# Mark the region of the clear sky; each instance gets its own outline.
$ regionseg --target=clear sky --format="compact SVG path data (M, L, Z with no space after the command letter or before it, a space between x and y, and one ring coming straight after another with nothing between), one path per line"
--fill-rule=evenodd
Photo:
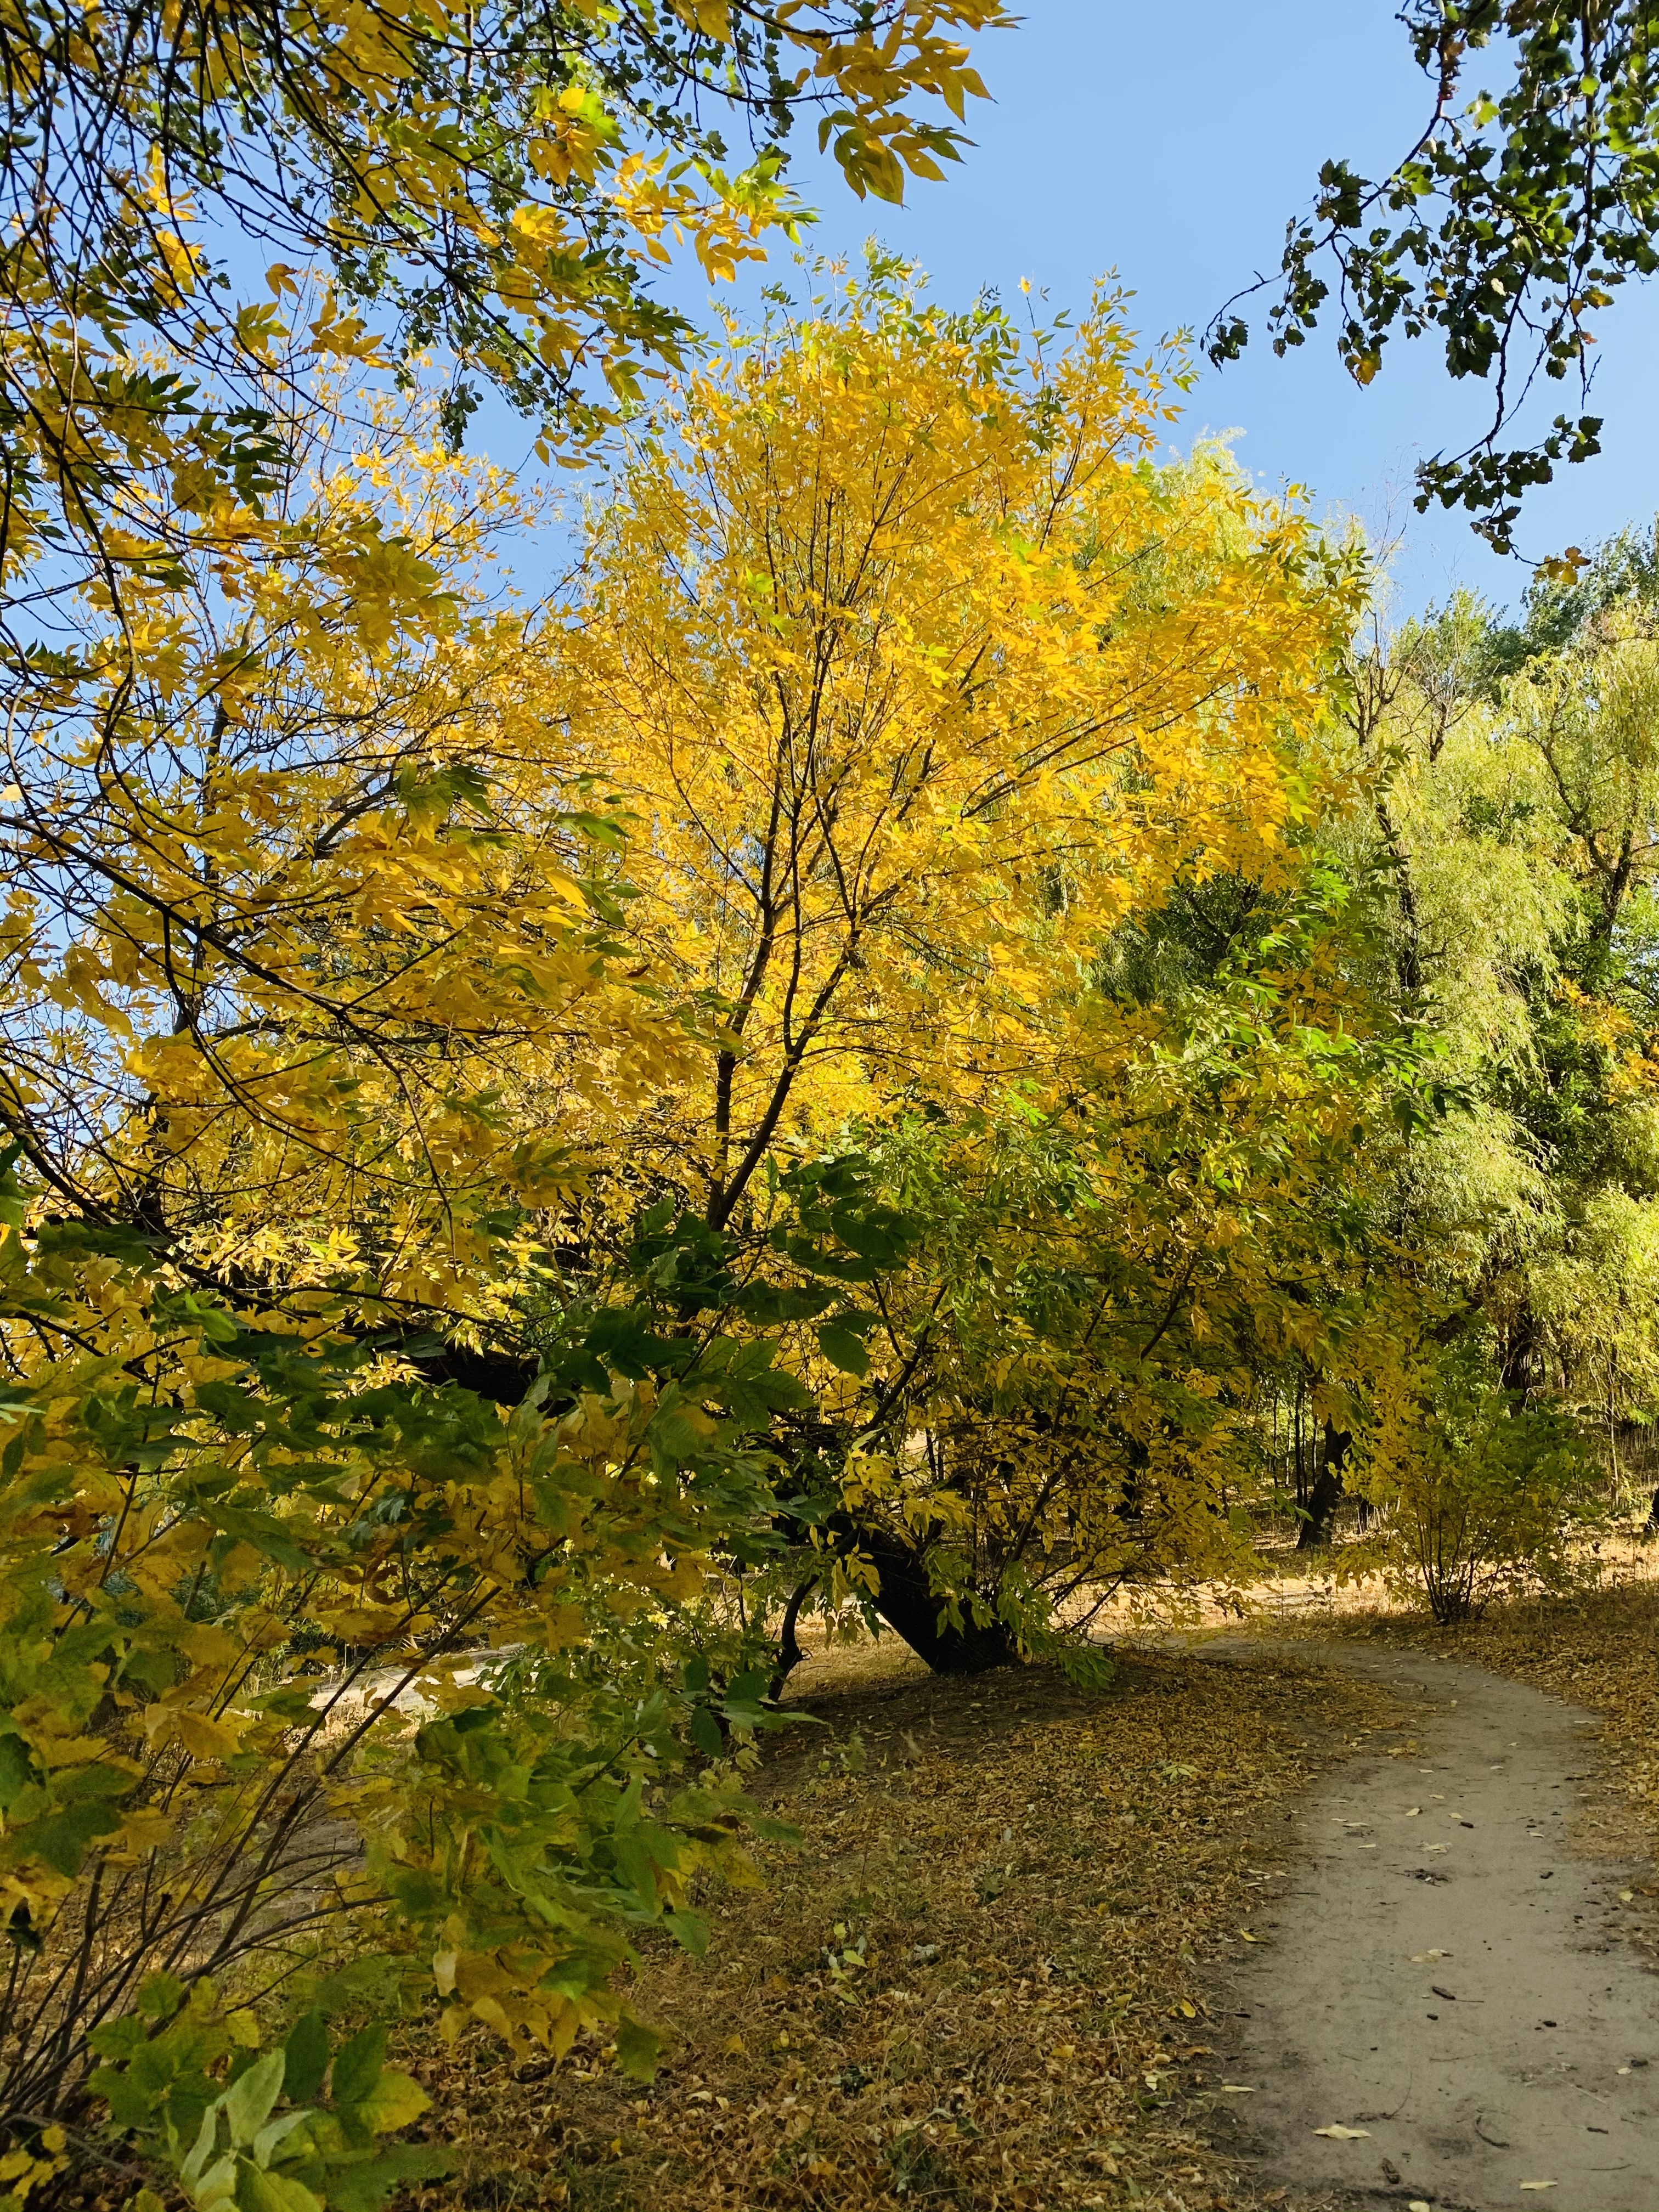
M956 304L988 286L1015 300L1022 277L1047 291L1050 308L1084 304L1094 276L1112 269L1136 296L1132 314L1147 338L1202 325L1238 285L1276 266L1286 219L1309 205L1322 160L1340 154L1372 175L1408 149L1427 112L1427 96L1389 0L1028 0L1022 27L982 40L977 57L994 100L974 105L968 121L976 145L942 185L913 183L904 209L855 200L812 146L799 144L793 173L822 216L810 241L821 252L855 253L872 232L927 269L938 296ZM1466 581L1502 603L1517 597L1527 572L1492 555L1458 514L1416 516L1411 507L1413 466L1422 455L1461 446L1481 421L1486 386L1451 383L1431 341L1392 346L1381 376L1361 392L1319 339L1281 362L1258 332L1243 362L1202 376L1177 434L1237 428L1238 457L1265 484L1304 483L1317 511L1358 512L1374 533L1405 529L1395 569L1400 604L1409 606ZM1603 455L1530 497L1518 540L1533 557L1651 520L1659 507L1659 446L1652 398L1659 348L1659 289L1632 287L1600 324L1602 359L1592 406L1607 417ZM696 314L706 310L703 289L682 277L671 289ZM1573 388L1550 386L1547 416L1572 404ZM488 441L508 459L511 434Z

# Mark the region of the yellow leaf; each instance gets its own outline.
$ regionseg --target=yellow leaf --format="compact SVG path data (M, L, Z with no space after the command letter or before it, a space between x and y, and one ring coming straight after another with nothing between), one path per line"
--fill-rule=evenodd
M409 2075L395 2069L384 2068L367 2097L356 2109L365 2124L375 2133L386 2133L410 2124L428 2108L430 2100L424 2090Z
M221 1760L234 1757L240 1747L240 1732L236 1728L204 1714L188 1710L171 1709L157 1724L157 1733L178 1740L193 1759Z

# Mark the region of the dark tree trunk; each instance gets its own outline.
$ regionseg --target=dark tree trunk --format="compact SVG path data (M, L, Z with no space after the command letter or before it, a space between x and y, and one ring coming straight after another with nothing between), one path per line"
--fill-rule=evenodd
M1015 1639L1000 1619L981 1626L967 1619L960 1631L939 1625L942 1602L931 1586L924 1555L887 1530L854 1524L838 1516L830 1525L836 1535L851 1549L855 1547L869 1557L878 1571L879 1586L872 1601L879 1615L936 1674L971 1674L1015 1662L1018 1656Z
M1538 1381L1537 1323L1529 1306L1523 1306L1509 1327L1502 1345L1499 1371L1500 1385L1507 1390L1524 1392Z
M538 1361L496 1348L475 1350L451 1344L432 1352L418 1352L411 1357L424 1382L434 1389L450 1383L503 1407L519 1407L540 1372Z
M1297 1535L1297 1551L1321 1547L1328 1542L1330 1528L1335 1510L1344 1493L1342 1471L1352 1442L1351 1431L1335 1430L1328 1421L1325 1425L1325 1460L1312 1486L1306 1504L1306 1514Z
M799 1613L804 1601L817 1586L816 1577L800 1583L792 1593L787 1605L780 1629L778 1662L770 1681L769 1694L775 1702L781 1695L790 1674L806 1657L799 1644L797 1632Z

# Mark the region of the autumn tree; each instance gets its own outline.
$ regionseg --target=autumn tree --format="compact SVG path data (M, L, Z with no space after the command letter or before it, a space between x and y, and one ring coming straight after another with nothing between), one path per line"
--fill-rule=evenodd
M1006 20L992 0L861 8L498 6L460 11L425 4L74 9L27 0L0 15L4 186L10 240L3 262L5 502L0 562L9 580L46 545L76 549L113 592L233 514L257 509L287 474L290 432L315 403L288 360L297 301L300 352L384 362L406 378L436 348L454 365L442 411L453 441L488 380L544 427L590 437L638 396L641 376L681 355L691 327L650 296L649 271L685 239L712 276L764 250L765 234L800 214L782 179L782 141L802 112L815 117L854 188L896 199L907 174L937 175L960 141L943 117L910 112L912 99L955 114L982 90L959 38ZM130 520L122 495L133 466L160 455L173 470L172 512ZM9 611L12 655L30 643L27 600ZM731 167L720 125L751 139L748 159ZM262 285L250 281L254 254L276 257Z
M538 712L633 807L642 865L633 924L711 1025L708 1070L636 1127L616 1202L660 1188L765 1261L793 1170L898 1112L1000 1121L1012 1101L1040 1117L1120 1091L1132 1029L1101 1024L1090 970L1116 930L1180 878L1279 870L1297 802L1289 741L1322 711L1324 680L1352 586L1299 514L1256 502L1219 453L1158 467L1151 451L1170 407L1167 381L1136 363L1112 301L1103 298L1069 337L1022 337L998 308L954 318L923 303L903 270L883 263L684 381L664 423L637 445L586 551L581 592L546 642ZM856 1290L802 1339L803 1372L830 1395L842 1435L904 1430L939 1334L940 1283L925 1280L905 1315ZM915 1541L887 1531L877 1597L939 1664L954 1663ZM1182 1259L1166 1251L1149 1269L1180 1302Z
M23 872L59 870L44 911L73 874L77 915L111 887L109 850L133 834L147 860L179 835L182 793L231 840L240 807L269 825L277 788L239 783L251 691L334 685L300 742L312 793L294 819L313 878L305 892L249 894L317 937L343 828L389 788L387 739L372 766L324 757L368 717L441 723L445 709L398 696L403 670L451 633L455 610L396 496L375 477L392 441L374 410L430 374L436 347L454 373L422 439L453 445L483 377L537 419L544 441L589 441L637 402L646 368L679 359L690 327L651 301L647 271L687 240L716 275L793 220L779 146L799 112L820 118L854 185L896 197L906 174L933 174L957 143L951 125L909 112L913 95L957 112L981 88L956 33L1000 21L1000 9L969 0L942 10L494 9L66 10L26 4L0 19L9 245L3 263L0 655L21 806L10 823ZM129 896L165 935L180 1030L216 961L258 966L243 921L205 921L204 882L237 875L237 860L172 850ZM729 174L716 119L758 133L755 161ZM146 766L141 801L121 788L131 757L171 760L166 797ZM68 815L43 829L38 792L61 769L75 788L49 803ZM426 819L477 783L424 783ZM298 758L265 732L263 774L286 776ZM252 281L251 248L291 254ZM396 775L422 779L406 729ZM373 696L388 656L400 665L385 699Z
M920 10L295 9L11 10L0 21L7 131L0 629L9 731L0 1334L9 1441L0 1476L0 1875L15 1966L3 1999L5 2172L20 2198L54 2178L98 2101L192 2200L367 2209L432 2160L379 2146L422 2101L382 2060L409 1959L433 1957L445 2017L563 2048L600 2027L643 2069L653 2045L614 1984L635 1924L702 1941L686 1883L744 1825L724 1759L763 1718L754 1685L664 1663L644 1689L603 1655L621 1623L670 1621L709 1563L764 1537L773 1496L755 1431L801 1393L762 1341L653 1328L649 1292L570 1310L518 1413L423 1370L408 1324L489 1326L524 1264L528 1212L568 1189L576 1152L665 1075L687 1035L637 959L618 974L611 822L506 731L524 626L478 589L480 543L514 503L497 477L448 458L484 377L559 440L603 432L689 334L650 298L644 272L685 236L716 276L794 219L777 144L797 109L815 112L854 187L890 196L954 150L951 128L907 111L913 94L957 112L980 88L956 34L1001 19L975 1ZM345 1924L382 1964L347 1987L308 1971L318 1943ZM435 346L457 364L434 414L398 416ZM532 1699L469 1659L507 1645L536 1669ZM734 174L712 125L711 105L759 142ZM646 1789L695 1757L692 1791L645 1811ZM247 244L296 255L248 283Z

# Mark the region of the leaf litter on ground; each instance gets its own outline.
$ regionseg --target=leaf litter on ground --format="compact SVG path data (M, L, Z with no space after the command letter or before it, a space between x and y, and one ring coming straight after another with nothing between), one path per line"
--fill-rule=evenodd
M762 1850L759 1887L704 1895L715 1939L702 1960L648 1942L634 2001L669 2033L665 2063L649 2089L623 2079L604 2051L580 2045L560 2068L471 2033L447 2051L426 2040L410 2056L464 2162L449 2181L418 2193L419 2212L555 2206L593 2212L1021 2212L1153 2201L1170 2212L1244 2212L1289 2198L1206 2140L1209 2106L1255 2087L1221 2082L1206 2033L1206 1966L1236 1950L1253 1880L1283 1854L1297 1801L1308 1782L1389 1721L1388 1702L1373 1686L1279 1657L1224 1671L1155 1652L1128 1656L1105 1692L1081 1692L1039 1667L952 1683L900 1669L809 1700L829 1729L789 1731L770 1746L756 1790L800 1838Z

